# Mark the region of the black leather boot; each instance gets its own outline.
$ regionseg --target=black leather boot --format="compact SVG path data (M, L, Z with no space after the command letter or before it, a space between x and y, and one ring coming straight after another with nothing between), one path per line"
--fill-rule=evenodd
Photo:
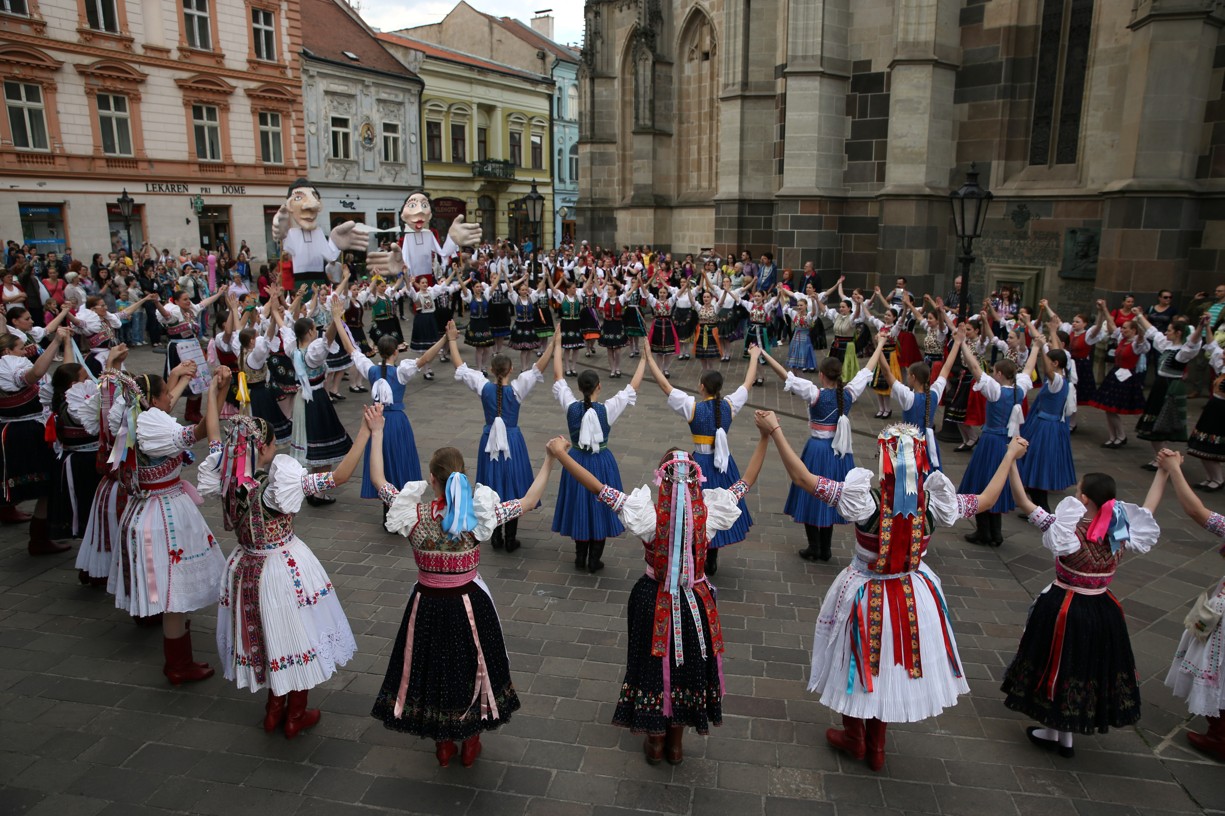
M575 540L575 567L582 569L587 567L590 541L585 541Z
M815 561L819 559L820 547L820 528L805 523L804 528L807 540L807 548L798 551L799 556L806 561Z
M604 565L601 558L605 548L605 539L589 541L589 547L587 569L591 574L603 569Z
M832 538L834 529L832 526L818 528L819 534L819 548L818 557L820 561L829 562L832 558Z

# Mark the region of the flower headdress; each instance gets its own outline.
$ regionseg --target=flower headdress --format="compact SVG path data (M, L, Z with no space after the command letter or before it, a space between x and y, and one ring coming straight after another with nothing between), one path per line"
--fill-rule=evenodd
M912 424L898 423L885 428L878 436L879 455L878 474L882 496L882 511L887 507L891 509L891 516L904 515L910 517L918 516L920 508L919 485L932 470L927 454L927 441L922 431Z

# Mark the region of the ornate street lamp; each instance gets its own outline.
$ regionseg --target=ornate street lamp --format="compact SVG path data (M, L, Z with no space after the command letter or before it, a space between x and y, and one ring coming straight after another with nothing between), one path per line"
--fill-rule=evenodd
M532 227L533 241L531 264L533 275L538 274L537 263L537 256L540 240L545 201L544 197L538 192L536 182L533 180L530 192L524 197L524 201L527 217Z
M117 200L121 216L124 220L129 257L135 258L134 250L131 232L131 221L135 200L127 194L126 186Z
M969 285L970 271L975 258L973 254L973 242L981 236L993 194L979 185L976 164L972 163L961 188L950 193L949 199L953 214L955 230L960 252L960 261L962 265L961 286L959 292L959 322L964 323L969 317Z

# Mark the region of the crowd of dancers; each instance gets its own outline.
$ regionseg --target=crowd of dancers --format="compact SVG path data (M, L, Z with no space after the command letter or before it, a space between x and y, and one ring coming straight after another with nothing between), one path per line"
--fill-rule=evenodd
M843 718L827 741L877 771L884 765L887 725L935 717L969 691L939 578L923 560L935 528L974 518L973 543L1000 546L1002 514L1020 510L1054 558L1054 581L1038 596L1003 684L1004 704L1039 723L1026 732L1034 744L1071 757L1074 737L1132 724L1140 718L1139 690L1125 619L1108 587L1125 553L1146 553L1160 538L1153 512L1169 482L1187 514L1217 537L1225 537L1225 518L1206 509L1183 474L1179 441L1208 465L1207 491L1220 486L1222 379L1192 433L1188 433L1183 371L1201 353L1219 374L1225 366L1206 320L1155 329L1138 310L1118 324L1104 306L1065 325L1047 306L1003 316L993 302L964 323L935 298L920 308L906 292L842 294L842 279L825 291L733 286L710 264L690 278L605 256L585 270L504 279L447 274L270 291L264 302L223 289L201 303L150 297L171 340L162 375L128 373L114 318L95 303L37 330L13 307L0 343L0 411L5 523L29 522L31 555L65 552L64 538L81 538L76 564L82 583L104 587L137 622L162 626L165 676L174 685L208 679L215 670L197 659L187 615L217 606L217 648L224 676L241 688L266 691L264 728L292 738L320 720L307 695L352 658L358 647L328 572L293 528L301 506L330 504L329 492L360 474L362 498L382 500L386 530L407 537L419 572L371 714L391 729L435 741L439 764L476 762L482 733L499 727L519 708L496 608L479 572L481 542L511 553L519 547L518 518L539 507L553 470L562 470L551 530L573 541L576 569L599 572L607 540L628 532L643 542L646 568L627 600L628 654L613 723L643 734L646 761L681 763L686 728L705 734L722 720L724 639L713 584L722 548L746 540L753 522L744 502L773 446L793 483L782 511L805 528L804 560L831 561L835 526L854 524L853 555L827 591L816 625L809 689ZM1210 725L1207 734L1190 734L1193 744L1225 762L1223 580L1197 601L1166 681ZM434 361L451 362L456 380L475 392L485 416L471 478L462 450L440 447L422 468L404 394L414 376L434 379ZM1121 501L1109 474L1076 474L1070 434L1084 405L1113 416L1108 448L1127 443L1120 416L1140 414L1136 434L1152 443L1154 480L1142 506ZM613 426L633 407L648 372L689 430L690 444L665 450L646 484L626 490L610 442ZM769 368L808 408L808 439L797 455L774 412L754 411L757 445L743 472L731 454L728 435ZM551 440L537 470L518 422L523 405L550 369L567 433ZM703 372L692 394L672 384L669 360L688 356L726 363L742 338L745 380L728 394L719 367ZM871 388L883 423L867 468L856 466L851 424L852 405ZM941 403L971 456L958 488L946 477L934 426ZM626 386L604 399L600 375L578 363L604 348L610 379L621 379L622 350L637 362ZM359 426L346 430L334 407L345 375L353 392L371 394ZM237 546L215 536L197 507L215 499ZM1113 341L1114 365L1100 384L1094 383L1091 349ZM1151 347L1159 353L1155 384L1146 398L1136 368ZM393 304L405 296L417 306L407 344ZM212 305L217 332L203 348L198 314ZM203 440L209 445L194 486L182 476ZM832 322L835 338L819 363L813 351L825 348L823 319ZM786 365L770 352L790 333ZM469 320L462 335L453 318L461 302ZM172 414L183 400L187 425Z

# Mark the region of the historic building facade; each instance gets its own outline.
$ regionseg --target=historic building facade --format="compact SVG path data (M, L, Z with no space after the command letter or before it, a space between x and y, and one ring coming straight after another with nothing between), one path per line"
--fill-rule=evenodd
M574 240L579 189L578 182L578 96L577 77L580 57L577 52L553 40L553 19L548 13L536 15L528 25L514 18L487 15L462 0L439 23L414 27L397 32L406 36L502 63L524 71L550 77L554 82L550 142L545 149L553 164L553 207L554 233L558 241Z
M423 82L385 48L376 35L344 0L300 0L303 26L302 92L308 174L318 188L330 225L353 219L385 229L395 228L408 188L422 186L420 98Z
M523 200L534 181L545 202L541 246L554 246L554 223L546 214L554 211L551 162L548 150L554 83L549 77L396 33L378 35L387 48L425 82L421 103L424 186L433 199L434 220L430 226L442 236L456 215L463 214L467 220L481 223L486 238L508 238L520 244L533 236Z
M131 242L139 246L146 238L162 249L214 247L223 239L233 247L245 239L260 256L269 250L269 219L284 198L286 183L305 172L306 154L299 102L301 31L298 3L287 0L186 0L180 3L140 3L123 0L8 0L0 5L0 73L6 109L0 120L0 181L7 193L0 201L0 236L33 243L43 251L70 248L82 259L127 242L127 232L116 201L124 188L135 201Z
M845 272L857 285L907 276L915 291L945 291L957 270L948 192L961 184L972 161L996 198L983 239L976 243L975 290L1016 282L1031 303L1042 296L1077 309L1097 295L1212 289L1225 265L1225 2L1217 0L714 0L585 0L586 28L580 77L581 110L579 235L604 245L646 242L687 252L706 247L778 252L783 265L797 268L808 260L830 274Z

